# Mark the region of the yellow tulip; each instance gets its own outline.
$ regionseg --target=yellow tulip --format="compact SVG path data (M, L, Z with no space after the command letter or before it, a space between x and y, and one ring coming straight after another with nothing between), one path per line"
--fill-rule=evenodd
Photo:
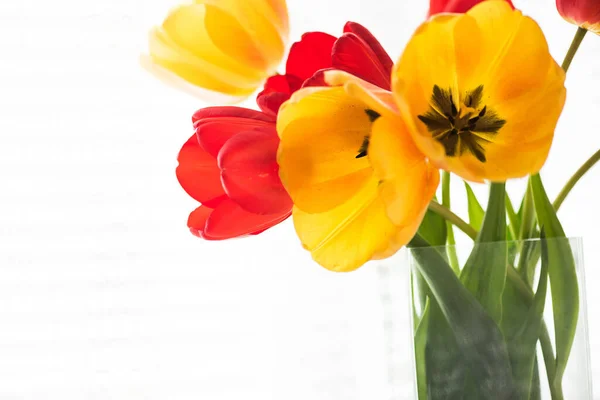
M344 87L305 88L295 93L279 112L277 128L281 139L278 155L281 179L294 203L293 216L296 231L304 247L311 252L315 261L330 270L341 272L354 270L370 260L391 256L413 237L434 194L439 182L439 174L415 146L403 122L392 113L382 115L359 97L350 95Z
M447 14L434 17L418 28L393 72L393 93L416 144L435 165L473 181L502 181L538 172L545 162L551 145L555 128L565 102L566 90L564 86L565 74L550 55L545 37L539 26L531 19L514 10L503 0L490 0L477 5L465 14Z
M283 58L289 29L286 0L195 0L190 4L183 5L172 10L160 27L156 27L150 32L149 43L149 57L145 58L144 64L163 78L167 75L172 84L194 89L198 88L234 97L245 97L253 93L264 81L267 77L273 74Z

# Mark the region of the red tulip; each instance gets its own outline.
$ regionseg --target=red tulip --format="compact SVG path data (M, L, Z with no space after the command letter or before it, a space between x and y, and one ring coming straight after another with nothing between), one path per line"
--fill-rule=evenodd
M556 0L557 7L559 12L563 18L572 23L600 35L600 0Z
M275 116L281 105L290 98L293 93L302 87L326 85L323 79L323 71L334 69L345 71L385 89L389 90L393 62L376 38L364 27L357 23L349 22L345 25L343 35L339 38L320 32L312 32L304 34L301 41L297 42L291 47L286 66L286 74L273 76L267 80L264 90L258 95L257 102L260 108L267 114Z
M259 233L281 222L291 215L292 203L279 178L276 158L279 140L276 130L276 116L281 105L296 91L305 86L325 85L323 71L334 69L343 70L381 87L389 90L393 62L380 44L367 29L358 24L350 22L344 28L344 34L339 38L320 32L313 32L303 35L302 40L292 46L287 62L285 75L277 75L268 79L263 92L258 95L257 102L263 112L235 107L212 107L199 110L193 116L195 133L181 149L178 159L177 177L181 185L187 193L202 204L189 217L188 226L195 235L208 240L221 240Z
M430 0L429 16L441 13L464 13L470 10L471 8L485 0ZM510 6L514 8L514 6L510 0L506 0L510 5Z
M259 233L281 222L291 215L292 201L283 187L279 178L276 157L279 140L276 130L274 118L257 111L235 107L212 107L199 110L193 117L195 133L185 144L181 150L178 158L177 177L181 185L190 196L202 204L190 214L188 225L193 234L209 240L221 240Z

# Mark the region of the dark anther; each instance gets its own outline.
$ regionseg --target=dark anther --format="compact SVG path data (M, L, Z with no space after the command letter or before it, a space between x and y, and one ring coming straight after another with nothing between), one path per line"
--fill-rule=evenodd
M365 112L368 116L371 122L373 122L377 120L381 115L375 111L370 109L366 109Z
M369 143L370 139L369 136L365 136L363 140L363 142L359 150L359 152L357 156L354 158L358 159L362 158L368 155L368 151Z
M491 136L497 135L507 122L499 117L492 109L488 110L484 103L484 88L482 84L473 90L466 92L458 104L453 103L452 88L444 89L434 85L430 103L430 109L422 115L418 116L419 120L425 125L432 138L443 145L447 156L451 157L466 154L470 154L483 163L487 161L485 153L487 144L492 143ZM362 148L358 158L367 154L367 147ZM473 110L480 109L479 113ZM468 109L460 109L464 106Z

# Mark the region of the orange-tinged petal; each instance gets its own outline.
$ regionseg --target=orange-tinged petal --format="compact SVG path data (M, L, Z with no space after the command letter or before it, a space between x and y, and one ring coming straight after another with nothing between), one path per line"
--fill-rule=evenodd
M307 88L298 92L280 109L277 129L281 139L278 155L278 160L282 182L298 208L311 213L320 212L330 209L344 202L364 185L372 174L372 170L366 158L356 159L359 150L370 130L371 122L363 104L347 95L342 88Z
M293 218L296 231L304 247L311 252L313 259L327 269L338 272L348 272L358 268L368 261L380 254L390 254L398 250L404 243L398 241L398 229L387 217L385 204L378 195L377 181L372 179L363 188L341 205L326 212L314 214L307 213L295 207L293 211Z
M405 227L414 226L416 220L419 224L436 192L439 182L439 171L430 164L414 143L403 121L399 118L394 119L382 117L373 124L369 148L369 158L379 182L379 190L386 207L388 217L395 225Z

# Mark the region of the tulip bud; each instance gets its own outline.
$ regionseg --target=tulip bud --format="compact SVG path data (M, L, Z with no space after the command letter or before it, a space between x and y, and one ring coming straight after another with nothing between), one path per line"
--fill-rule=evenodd
M600 0L557 0L556 2L558 11L565 20L597 34L600 34Z

